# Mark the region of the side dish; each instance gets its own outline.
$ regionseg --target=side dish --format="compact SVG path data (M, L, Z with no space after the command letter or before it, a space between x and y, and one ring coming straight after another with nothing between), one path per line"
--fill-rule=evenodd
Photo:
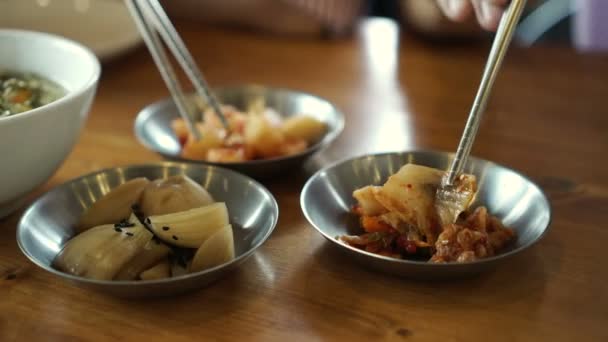
M204 188L186 176L174 176L166 179L149 180L145 178L135 178L113 189L93 204L81 217L76 228L79 233L69 240L53 262L53 266L59 270L75 275L100 280L147 280L167 278L208 269L232 260L235 256L232 227L229 222L228 210L224 202L216 202Z
M414 164L406 164L382 186L368 186L355 190L353 195L357 202L352 211L359 217L364 233L359 235L339 236L339 240L351 246L373 253L395 258L415 258L437 263L456 262L469 262L495 255L505 248L515 237L515 232L502 224L498 218L489 214L486 208L482 206L471 211L470 207L477 190L476 178L472 175L464 174L457 179L455 186L459 194L458 199L459 203L445 204L466 209L455 222L448 222L441 213L446 210L435 199L435 194L445 172L439 170Z
M4 72L0 71L0 118L24 112L50 103L60 98L65 94L65 90L57 84L51 81L32 73Z
M195 125L203 137L198 142L191 136L183 119L175 119L172 123L173 130L182 145L181 156L188 159L222 163L241 162L259 159L265 159L293 155L303 152L310 146L320 140L327 128L324 123L308 115L297 115L284 119L274 110L266 107L262 102L257 102L246 112L242 112L231 106L223 105L222 108L228 122L229 130L225 129L213 111L209 109L203 110L203 121Z

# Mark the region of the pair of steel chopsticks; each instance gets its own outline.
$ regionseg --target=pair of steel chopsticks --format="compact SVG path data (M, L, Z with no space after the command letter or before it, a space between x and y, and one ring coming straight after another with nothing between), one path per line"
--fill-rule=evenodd
M196 94L207 101L220 119L225 128L228 129L228 124L219 104L209 89L208 85L193 59L186 46L174 27L158 0L124 0L159 70L162 77L174 100L180 115L185 121L190 132L197 141L202 136L195 126L194 116L189 113L190 106L188 104L182 88L162 43L160 37L172 53L194 87Z

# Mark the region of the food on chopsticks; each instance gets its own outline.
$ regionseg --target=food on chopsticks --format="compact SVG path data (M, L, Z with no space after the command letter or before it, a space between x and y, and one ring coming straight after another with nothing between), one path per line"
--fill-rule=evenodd
M66 92L62 87L55 83L36 74L31 73L0 71L0 118L9 116L31 110L37 108L52 102L62 97Z
M476 178L472 175L462 174L456 180L454 186L459 195L453 198L459 203L445 203L434 200L444 172L433 168L407 163L382 186L368 186L355 190L353 195L357 202L353 209L353 213L359 216L364 233L360 235L339 236L339 240L351 246L370 252L399 259L408 257L423 258L435 263L458 262L468 262L492 256L504 249L515 237L515 232L501 223L499 219L489 214L486 208L482 206L472 211L470 207L477 190ZM441 214L455 208L467 209L452 223L448 215Z
M83 214L77 226L78 234L68 241L53 262L55 268L74 275L101 280L147 280L167 278L200 271L217 266L234 259L235 255L232 227L229 222L228 210L224 202L215 202L211 195L200 185L186 176L175 176L151 181L145 178L135 178L113 189L97 201Z
M229 129L227 131L212 109L206 109L203 113L203 121L195 124L202 137L198 142L190 133L183 119L175 119L172 123L172 127L182 146L181 156L188 159L225 163L240 162L299 154L321 139L327 128L324 123L308 115L297 115L284 119L273 109L265 107L264 102L255 100L246 112L242 112L231 106L223 105L222 110L227 120Z

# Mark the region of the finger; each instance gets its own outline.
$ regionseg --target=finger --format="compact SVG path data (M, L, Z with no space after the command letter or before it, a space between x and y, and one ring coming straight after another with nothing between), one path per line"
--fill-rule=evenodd
M450 19L454 21L461 22L466 20L473 12L473 8L469 0L438 0L438 4L441 9L446 16Z
M504 11L504 7L507 3L507 0L472 0L474 9L479 23L481 27L487 30L491 31L495 31L497 28L501 18Z

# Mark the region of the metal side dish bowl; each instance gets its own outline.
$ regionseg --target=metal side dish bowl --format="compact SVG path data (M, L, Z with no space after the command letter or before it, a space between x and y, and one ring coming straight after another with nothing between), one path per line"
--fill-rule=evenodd
M198 160L184 159L181 155L182 145L172 129L171 122L179 117L175 102L170 98L154 103L143 109L138 115L135 122L135 134L140 143L149 149L157 152L169 160L184 161L226 167L259 179L282 175L287 170L299 167L310 157L331 144L339 135L342 131L344 126L344 116L336 107L326 100L316 96L298 91L254 85L243 85L228 87L217 88L213 91L220 103L233 106L239 110L245 111L252 102L263 99L265 106L274 109L283 119L298 115L308 115L320 121L326 125L325 133L303 151L293 155L228 163L221 163Z
M81 286L121 297L144 297L167 296L201 288L219 279L241 264L259 248L270 236L278 220L279 210L276 201L270 192L260 184L248 177L228 169L203 165L163 162L154 164L117 167L98 171L70 181L55 188L43 195L25 211L18 225L17 232L17 241L21 250L32 262L46 271ZM97 280L76 276L62 272L52 267L53 261L63 248L68 240L76 234L76 225L83 212L104 195L117 186L135 178L162 179L177 175L183 175L202 185L217 201L226 203L234 237L234 259L209 269L197 272L156 280L135 281Z
M439 279L454 278L476 274L497 267L499 263L529 248L541 239L548 229L551 219L551 211L549 201L540 188L529 179L517 172L500 165L471 156L463 172L475 175L477 179L478 191L471 207L484 206L506 226L511 227L515 232L517 238L504 250L500 251L494 256L469 262L432 263L425 260L414 260L393 258L372 253L351 246L337 239L338 236L362 234L358 217L351 213L351 208L356 202L352 195L354 190L367 185L382 185L405 164L411 163L446 170L455 155L450 153L426 151L415 151L411 152L391 153L369 155L338 162L319 171L306 183L301 194L301 206L304 214L314 229L321 234L353 260L368 268L410 278L429 279Z

